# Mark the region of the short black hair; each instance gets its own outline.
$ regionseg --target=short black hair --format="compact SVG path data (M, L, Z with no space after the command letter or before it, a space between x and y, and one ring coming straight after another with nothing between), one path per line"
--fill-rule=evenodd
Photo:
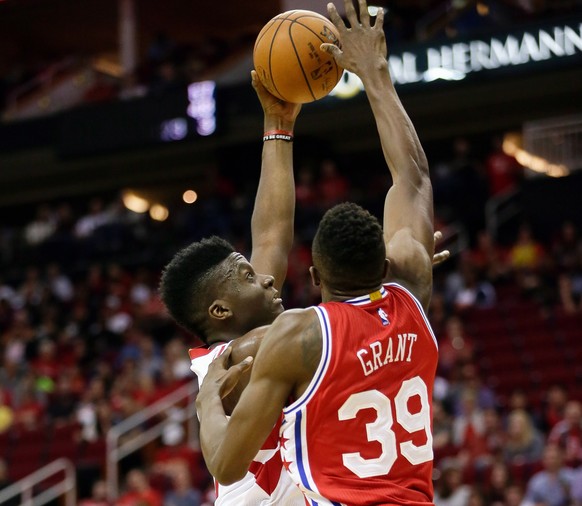
M206 326L207 308L212 291L211 281L218 265L235 251L233 247L228 241L216 236L212 236L193 243L177 252L170 262L163 268L159 290L161 298L170 314L178 324L199 337L206 343L207 339Z
M313 241L312 250L315 265L326 281L338 288L349 290L368 288L375 286L383 280L386 255L386 251L382 228L377 218L355 203L346 202L335 206L326 212L321 221Z

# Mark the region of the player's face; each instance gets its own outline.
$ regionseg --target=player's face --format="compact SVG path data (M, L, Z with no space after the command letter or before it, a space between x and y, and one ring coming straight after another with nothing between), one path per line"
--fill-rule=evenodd
M251 264L239 253L233 253L228 259L227 281L229 285L226 298L230 305L241 334L260 326L272 323L275 318L284 310L278 291L273 286L274 280L273 276L256 273Z

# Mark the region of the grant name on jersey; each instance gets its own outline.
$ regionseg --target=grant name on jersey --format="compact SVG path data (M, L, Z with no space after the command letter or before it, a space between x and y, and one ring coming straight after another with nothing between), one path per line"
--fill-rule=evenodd
M378 341L374 341L365 348L358 350L357 355L362 367L365 376L369 375L380 368L394 362L411 362L411 358L413 346L417 339L417 334L411 333L397 334L397 341L389 336L386 342Z

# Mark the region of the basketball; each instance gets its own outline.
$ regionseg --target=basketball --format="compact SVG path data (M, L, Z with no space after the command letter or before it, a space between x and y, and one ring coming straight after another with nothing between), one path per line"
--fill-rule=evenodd
M304 10L291 10L276 16L265 25L257 37L253 54L254 67L263 85L276 97L291 103L308 103L325 97L335 86L342 76L343 69L339 67L333 57L319 48L322 43L332 43L341 47L337 30L330 20L315 12Z

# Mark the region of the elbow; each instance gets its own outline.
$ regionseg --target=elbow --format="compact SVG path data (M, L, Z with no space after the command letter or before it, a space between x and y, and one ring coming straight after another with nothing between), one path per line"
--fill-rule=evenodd
M248 469L242 467L238 461L235 462L227 463L227 462L211 466L215 469L211 469L211 473L218 483L224 486L231 485L243 479Z

